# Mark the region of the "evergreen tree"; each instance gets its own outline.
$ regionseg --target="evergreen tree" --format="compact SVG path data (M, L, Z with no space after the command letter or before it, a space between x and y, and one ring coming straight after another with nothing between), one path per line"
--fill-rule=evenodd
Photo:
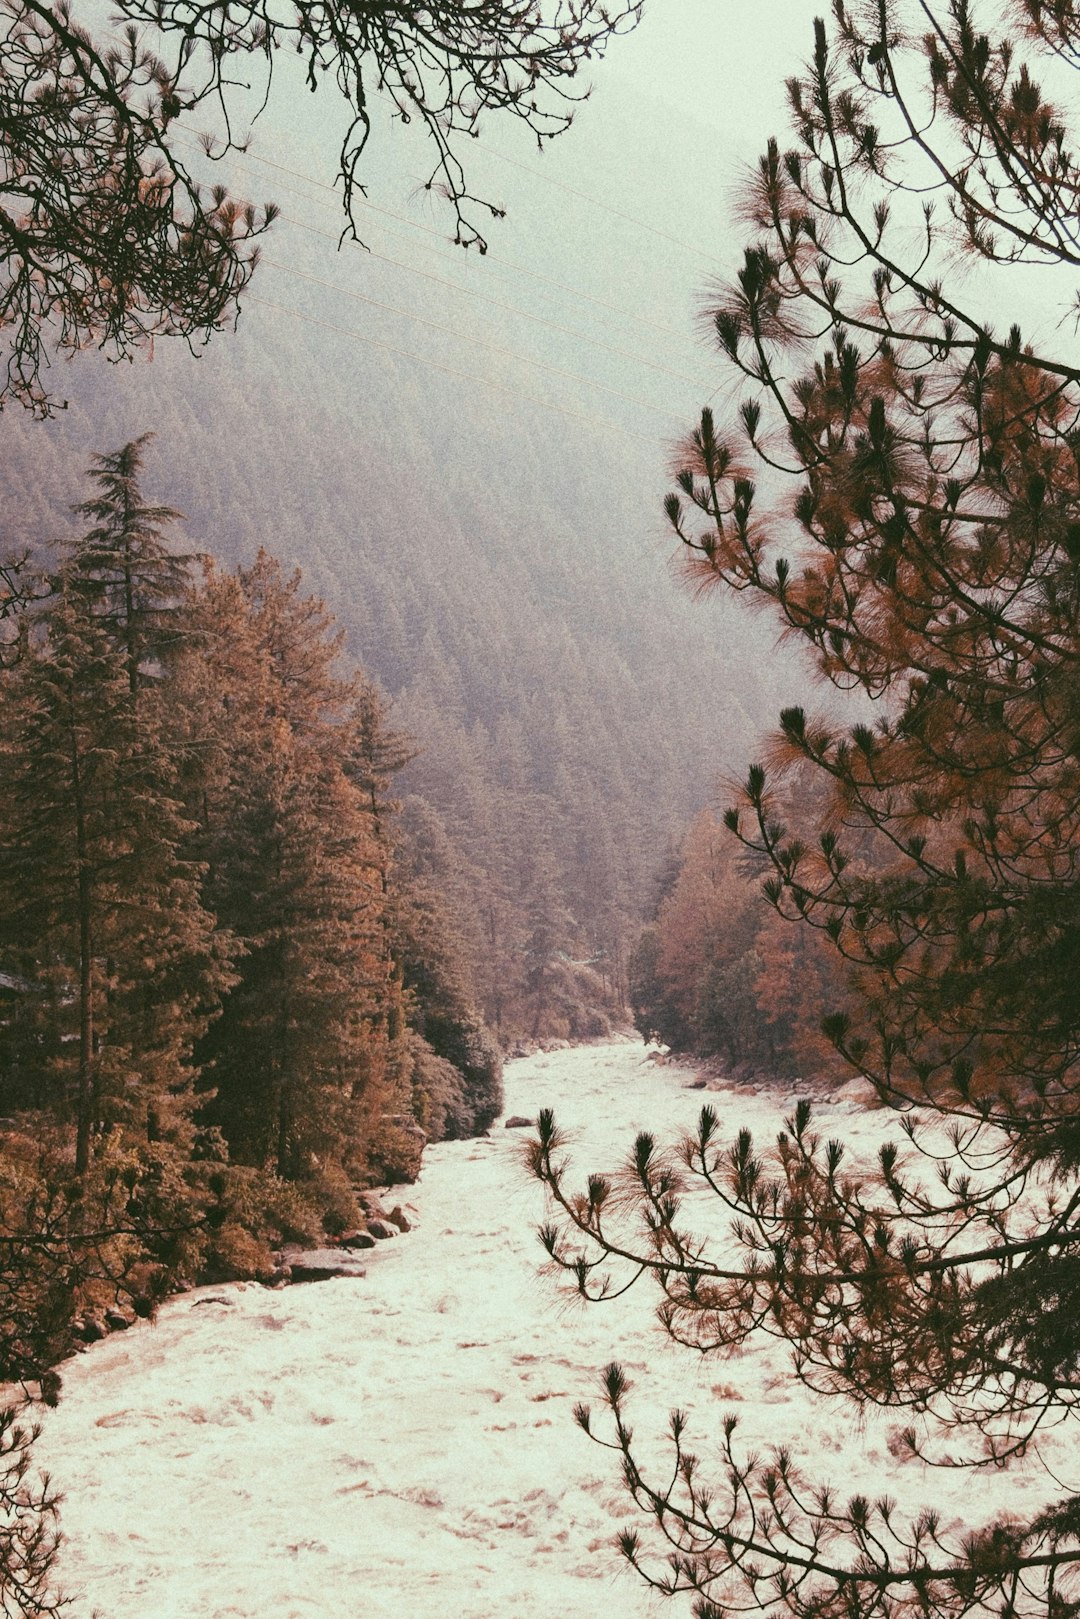
M0 1410L0 1597L3 1601L5 1613L25 1619L48 1619L63 1612L69 1604L54 1588L51 1577L59 1544L57 1525L59 1497L49 1478L35 1476L32 1467L32 1447L39 1431L22 1411L9 1408Z
M354 682L347 714L344 768L349 779L358 790L366 811L377 859L376 873L382 901L381 924L381 954L385 979L384 999L387 1038L392 1047L400 1038L404 1020L403 979L395 939L397 925L394 876L397 836L396 815L401 805L389 796L391 783L416 754L411 741L390 727L386 702L375 685L358 675Z
M192 1045L208 1024L228 976L227 949L200 900L200 868L185 854L190 827L178 803L176 773L155 717L133 701L125 658L79 598L62 591L39 616L37 638L9 680L4 722L4 953L19 964L23 983L18 1014L6 1031L16 1103L55 1107L76 1122L76 1169L87 1169L97 1132L118 1124L140 1136L183 1141L192 1104Z
M457 919L440 886L430 879L431 850L415 854L413 838L405 848L406 864L399 878L395 910L395 953L400 960L411 1025L442 1064L448 1064L451 1072L419 1064L413 1081L418 1091L416 1112L422 1124L436 1139L455 1139L481 1133L494 1121L502 1107L502 1063L500 1054L477 1009L475 991L468 974L468 955Z
M908 1151L887 1144L876 1168L848 1169L842 1142L822 1143L803 1104L769 1152L744 1135L728 1145L708 1108L681 1161L732 1209L742 1263L726 1264L688 1231L677 1178L649 1135L638 1138L632 1169L644 1245L623 1225L604 1176L570 1194L553 1120L544 1118L534 1160L575 1237L546 1233L552 1255L588 1296L597 1261L627 1262L662 1288L661 1320L675 1338L700 1350L739 1350L764 1330L789 1341L795 1375L815 1391L920 1414L904 1445L948 1466L1006 1466L1075 1414L1080 1006L1075 992L1080 848L1077 729L1080 369L1066 357L994 328L992 266L1077 264L1076 149L1068 115L1039 81L1079 62L1080 17L1074 4L836 4L832 36L819 20L809 68L790 83L792 146L768 145L748 208L756 235L712 315L721 351L748 391L728 434L704 411L667 507L697 577L766 599L833 683L883 698L872 726L785 709L764 765L753 765L728 827L770 870L765 897L795 924L817 930L847 966L852 999L823 1020L831 1043L907 1117ZM683 1415L671 1421L676 1464L662 1479L642 1460L630 1429L625 1377L608 1369L606 1430L648 1526L623 1536L623 1553L661 1591L693 1591L700 1619L748 1606L797 1615L1064 1615L1076 1612L1080 1571L1080 1499L1070 1481L1046 1477L1052 1504L1035 1515L973 1513L954 1535L930 1504L908 1520L882 1497L839 1502L786 1445L772 1461L740 1454L733 1417L725 1423L718 1477L692 1459ZM958 251L979 257L989 273L954 293L949 258ZM764 497L747 473L755 458L768 468ZM815 794L789 789L800 777L822 783ZM921 1145L934 1175L919 1175Z
M188 584L193 557L177 554L166 540L166 531L181 515L171 507L146 503L140 486L144 451L155 435L147 433L111 454L97 457L89 475L98 486L97 495L76 507L78 514L92 520L92 528L69 546L63 577L68 592L82 594L90 611L123 650L132 696L174 647L179 634L180 604Z
M334 673L340 641L321 602L301 596L297 575L288 580L265 554L235 579L210 571L195 612L203 649L184 672L195 730L189 741L192 799L201 819L198 847L208 861L207 895L241 945L238 982L200 1049L217 1095L210 1107L238 1159L296 1178L327 1152L362 1169L384 1112L393 1112L388 1065L390 976L384 937L385 861L367 796L351 777L356 738L351 723L358 687Z
M419 798L428 811L437 804L440 842L439 882L445 882L450 872L458 901L455 911L468 946L471 973L484 1016L503 1038L520 1029L520 919L512 889L516 854L511 796L495 786L490 777L491 759L482 737L458 725L434 726L423 692L413 691L397 706L410 732L418 737L417 757L404 774L407 810Z
M721 1057L726 1063L773 1075L804 1074L818 1076L837 1068L835 1057L818 1033L822 1004L836 1005L844 997L841 977L826 945L817 935L798 929L759 903L760 880L751 875L746 857L709 810L699 815L684 840L680 862L636 953L633 1006L639 1029L683 1050Z

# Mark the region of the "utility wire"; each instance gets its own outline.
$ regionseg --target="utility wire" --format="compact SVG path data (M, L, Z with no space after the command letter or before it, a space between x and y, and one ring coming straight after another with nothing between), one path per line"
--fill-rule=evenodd
M687 343L686 334L638 312L631 311L505 258L489 250L484 257L486 262L493 263L575 298L589 303L634 324L648 327L680 343ZM304 172L257 154L235 148L228 153L230 162L255 163L300 180L321 192L330 193L326 200L309 197L303 199L317 206L341 208L340 197L335 187ZM362 199L360 204L364 210L428 235L444 246L448 245L446 235L437 229ZM416 274L427 274L368 248L372 256ZM490 302L495 301L461 283L445 283ZM340 234L323 233L337 244L341 239ZM180 125L190 136L196 133L188 126ZM459 263L461 256L453 255ZM292 218L291 223L302 223Z
M687 383L698 389L709 389L710 383L657 361L621 348L590 333L566 326L536 312L507 303L465 283L434 277L432 273L419 270L413 265L376 252L367 244L361 244L346 237L346 243L363 248L368 254L411 274L435 280L439 284L485 303L516 318L540 325L576 341L590 344L599 350ZM292 196L323 206L322 200L308 197L294 188L282 187ZM282 215L283 222L311 231L316 229L290 215ZM441 233L430 230L444 246L446 239ZM337 242L341 239L324 232L325 239ZM418 229L428 230L428 227L417 225ZM440 257L450 257L445 252Z
M643 231L711 264L715 263L716 255L700 246L687 242L656 225L589 192L558 179L541 168L512 157L478 139L473 143L481 150L498 161L528 174L563 192L628 223ZM249 154L259 161L332 192L337 195L335 187L264 158ZM433 235L446 239L442 232L366 203L373 210L401 220Z
M549 318L507 303L462 282L445 278L378 251L369 245L346 238L346 244L356 246L373 258L403 271L478 300L505 313L539 324L577 341L587 342L606 352L666 374L700 389L709 386L706 382L687 373L627 351L594 336L563 325ZM339 236L311 225L290 214L282 214L283 221L337 244L340 240ZM617 310L612 306L608 306L622 318L642 324L650 324L646 319Z
M643 357L513 305L505 303L477 290L426 271L365 246L361 249L371 257L453 291L465 293L517 318L532 321L573 339L591 343L601 350L637 365L644 366L699 389L708 387L707 383L688 374ZM338 241L334 235L293 216L282 214L283 222L328 241Z
M601 210L677 247L684 252L692 254L710 264L715 264L715 255L701 248L685 242L672 234L586 192L557 179L542 170L507 155L481 141L476 141L479 148L495 159L544 181L548 184Z

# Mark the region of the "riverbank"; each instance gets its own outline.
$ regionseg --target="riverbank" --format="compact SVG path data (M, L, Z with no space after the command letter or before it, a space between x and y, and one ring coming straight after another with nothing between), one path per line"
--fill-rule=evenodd
M662 1338L647 1291L586 1311L538 1276L543 1198L522 1167L522 1136L498 1121L487 1138L432 1147L410 1199L419 1215L413 1230L364 1254L366 1277L272 1291L251 1283L205 1289L168 1303L155 1325L140 1324L65 1366L65 1398L48 1419L39 1457L65 1492L63 1576L83 1619L95 1609L114 1619L398 1619L602 1619L645 1619L657 1609L621 1563L612 1538L628 1512L614 1461L574 1425L573 1406L594 1396L599 1368L617 1356L634 1382L633 1416L643 1440L662 1432L670 1405L689 1407L707 1455L725 1410L737 1411L748 1448L797 1438L801 1457L847 1492L860 1486L917 1501L955 1491L952 1511L962 1514L965 1479L928 1482L921 1466L893 1460L887 1419L809 1400L778 1347L723 1362L685 1355ZM650 1062L642 1045L628 1041L535 1055L507 1066L507 1116L554 1107L582 1173L621 1162L641 1127L669 1137L692 1125L702 1102L694 1069ZM728 1134L741 1127L772 1135L791 1103L784 1090L709 1094ZM890 1119L848 1103L829 1109L827 1127L871 1151ZM1024 1480L1009 1476L1013 1499ZM676 1603L663 1614L685 1619Z

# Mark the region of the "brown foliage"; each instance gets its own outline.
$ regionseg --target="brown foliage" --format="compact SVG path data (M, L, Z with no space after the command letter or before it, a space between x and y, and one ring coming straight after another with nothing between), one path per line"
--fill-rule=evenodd
M1080 16L1071 0L990 5L835 0L831 30L819 19L807 69L790 83L791 146L770 142L755 175L747 216L755 233L736 279L712 307L717 347L746 390L737 418L723 434L708 410L690 438L667 513L697 573L768 605L829 681L876 703L874 723L846 724L789 707L727 821L769 873L764 890L779 914L824 939L848 974L851 1003L824 1023L835 1049L900 1109L921 1105L952 1130L918 1175L919 1117L906 1117L913 1152L887 1146L873 1170L849 1171L842 1142L822 1142L802 1104L767 1151L743 1134L725 1143L710 1108L674 1160L644 1134L634 1146L632 1204L598 1175L573 1194L553 1120L543 1118L533 1163L565 1221L544 1234L553 1259L586 1298L619 1285L613 1267L654 1279L667 1332L699 1351L733 1349L775 1330L791 1344L793 1372L813 1389L920 1414L931 1457L977 1468L1023 1455L1044 1427L1074 1419L1080 1142L1080 929L1079 371L1062 340L1047 349L994 325L995 271L1023 261L1065 268L1068 301L1080 256L1073 107L1039 81L1080 65ZM640 1462L628 1421L626 1377L612 1366L604 1380L605 1430L648 1528L624 1536L623 1554L658 1590L695 1592L699 1619L744 1606L817 1616L1071 1615L1080 1601L1080 1519L1075 1492L1027 1523L1005 1515L950 1536L931 1507L908 1518L883 1499L842 1502L807 1478L785 1446L769 1459L741 1456L729 1421L712 1475L686 1449L684 1417L672 1414L672 1473L655 1480ZM687 1225L681 1194L698 1182L731 1211L740 1262L724 1265ZM954 297L957 253L986 268ZM785 775L796 762L818 792L791 794ZM766 470L766 500L745 470L756 457Z

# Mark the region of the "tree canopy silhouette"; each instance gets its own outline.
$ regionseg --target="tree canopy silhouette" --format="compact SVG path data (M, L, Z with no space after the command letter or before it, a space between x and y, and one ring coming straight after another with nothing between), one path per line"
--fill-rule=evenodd
M771 608L832 684L872 698L876 721L848 726L789 707L726 823L766 871L765 898L796 924L819 929L847 964L853 1000L822 1023L833 1044L894 1108L907 1147L885 1146L876 1166L850 1167L841 1143L821 1141L803 1104L770 1149L724 1138L711 1108L673 1156L642 1134L626 1175L633 1197L606 1175L573 1192L555 1121L543 1118L533 1162L563 1218L544 1232L550 1254L586 1298L615 1286L613 1264L660 1286L662 1323L676 1341L718 1353L775 1332L791 1345L794 1373L813 1390L897 1409L908 1451L973 1467L1007 1465L1073 1414L1078 1384L1080 998L1076 994L1080 862L1079 369L1060 326L1046 345L994 323L1003 295L1030 295L1021 265L1068 269L1077 263L1077 154L1069 122L1068 69L1080 66L1080 9L1066 1L1016 0L1004 6L836 0L831 27L816 22L812 60L788 87L793 143L769 142L748 192L751 231L740 271L710 304L710 327L742 397L726 431L707 409L684 447L667 510L695 581L736 589ZM652 1526L624 1536L622 1552L659 1590L695 1592L699 1619L747 1606L810 1615L1074 1614L1080 1594L1080 1496L1069 1492L1028 1521L1002 1516L952 1532L931 1505L908 1520L886 1498L844 1500L806 1477L811 1464L785 1447L770 1459L743 1456L729 1419L716 1478L690 1453L685 1417L672 1416L673 1471L657 1481L641 1463L630 1431L625 1379L615 1366L605 1378L606 1430L582 1408L581 1423L621 1453L628 1488ZM720 1261L683 1212L684 1189L704 1184L727 1210L742 1259ZM784 792L794 773L821 781L827 797Z
M51 351L73 352L95 342L116 358L158 334L202 341L233 319L256 262L258 241L277 211L237 201L222 186L205 184L206 164L193 157L185 120L206 117L214 125L205 147L217 159L243 144L236 128L250 115L253 78L268 95L276 55L285 48L302 57L310 89L329 76L353 111L340 155L347 227L354 235L361 165L379 101L402 123L417 122L430 138L435 159L428 185L449 201L459 243L485 247L476 219L499 211L470 194L458 147L492 111L516 117L543 142L566 128L585 92L576 86L577 71L616 33L636 23L640 0L608 6L589 0L486 0L474 4L326 3L293 6L200 4L192 0L122 0L117 33L88 32L65 0L3 0L0 10L0 326L8 353L0 393L47 415L55 406L43 374Z

